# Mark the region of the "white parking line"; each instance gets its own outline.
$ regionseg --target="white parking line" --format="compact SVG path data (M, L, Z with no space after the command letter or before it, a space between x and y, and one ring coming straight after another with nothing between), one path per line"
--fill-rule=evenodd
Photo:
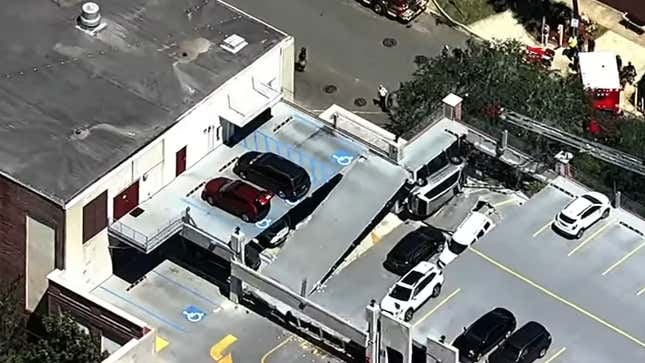
M615 221L616 220L612 219L603 226L601 227L590 236L572 250L569 252L567 256L571 256L572 255L592 240L615 222Z
M610 267L602 273L603 276L610 272L611 271L626 260L637 252L644 246L645 246L645 241L643 241L640 245L635 248Z
M458 288L440 302L427 313L419 320L415 323L414 322L413 327L416 326L422 322L433 313L446 303L458 293L462 290Z
M533 238L540 234L541 233L552 224L552 222L554 221L550 220L548 222L532 235Z
M645 288L644 288L640 290L639 290L636 295L639 296L644 293L645 293Z
M510 198L504 201L493 204L494 209L504 205L509 204L517 200L515 199L517 198Z

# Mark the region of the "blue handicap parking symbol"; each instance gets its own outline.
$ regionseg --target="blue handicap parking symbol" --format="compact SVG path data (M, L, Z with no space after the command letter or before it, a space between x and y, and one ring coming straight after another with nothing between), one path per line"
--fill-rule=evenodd
M256 222L256 226L259 228L263 229L269 227L272 221L271 219L265 219L258 222Z
M194 322L192 323L200 322L205 316L207 314L195 306L191 305L183 309L182 313L189 322Z
M351 164L354 158L353 156L346 152L340 151L335 153L331 156L339 165L346 166Z

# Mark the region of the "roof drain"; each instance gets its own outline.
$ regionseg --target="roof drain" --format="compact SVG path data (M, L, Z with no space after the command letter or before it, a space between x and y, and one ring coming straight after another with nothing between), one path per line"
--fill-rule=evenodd
M78 18L76 27L80 30L85 32L94 37L96 34L107 26L107 23L101 22L102 18L100 13L100 9L99 5L93 2L85 2L81 7L81 14Z

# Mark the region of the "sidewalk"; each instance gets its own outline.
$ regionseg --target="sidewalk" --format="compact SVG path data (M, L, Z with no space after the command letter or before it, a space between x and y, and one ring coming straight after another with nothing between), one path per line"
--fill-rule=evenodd
M622 13L594 0L578 0L581 13L586 14L590 19L607 28L606 32L596 39L596 51L605 51L620 54L625 66L630 60L638 72L637 81L645 72L645 35L640 36L626 29L620 23ZM515 39L525 44L532 45L538 45L537 40L533 38L515 18L512 12L508 10L488 17L468 25L460 24L453 20L456 26L480 38L488 40L495 40ZM565 75L569 72L569 61L562 54L563 48L559 48L552 66ZM634 86L627 86L621 94L621 107L628 112L635 112L635 108L628 100L634 92ZM430 2L429 11L437 15L447 16L440 8L434 0ZM573 0L557 0L571 7Z

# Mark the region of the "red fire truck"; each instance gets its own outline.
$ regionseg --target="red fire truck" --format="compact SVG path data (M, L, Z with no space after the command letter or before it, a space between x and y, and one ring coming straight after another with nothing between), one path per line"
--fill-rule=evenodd
M421 13L425 11L429 0L357 0L365 5L373 9L378 15L386 15L397 19L403 22L408 22Z
M607 52L579 52L579 63L580 73L584 88L589 95L592 106L598 110L611 112L616 114L620 112L619 108L621 87L615 54Z

